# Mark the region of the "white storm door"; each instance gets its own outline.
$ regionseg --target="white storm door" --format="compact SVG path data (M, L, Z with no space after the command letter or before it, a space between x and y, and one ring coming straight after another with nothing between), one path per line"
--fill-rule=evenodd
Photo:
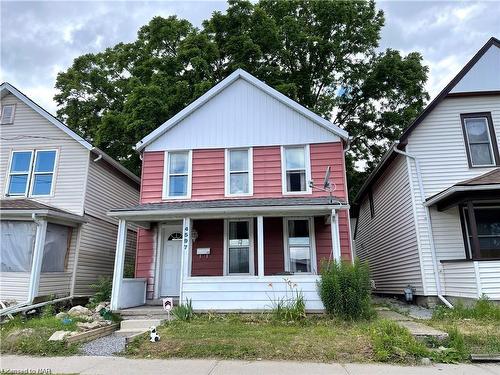
M161 276L160 297L166 297L179 296L180 286L181 266L182 240L168 240L164 242L163 250L161 256Z

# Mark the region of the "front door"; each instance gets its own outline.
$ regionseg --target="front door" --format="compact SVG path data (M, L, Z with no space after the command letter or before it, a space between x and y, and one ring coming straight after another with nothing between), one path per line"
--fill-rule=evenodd
M161 272L160 297L170 297L179 296L180 286L181 265L182 243L182 235L180 229L178 232L164 231L164 235L165 240L163 243L163 247L161 257L161 266L160 270Z

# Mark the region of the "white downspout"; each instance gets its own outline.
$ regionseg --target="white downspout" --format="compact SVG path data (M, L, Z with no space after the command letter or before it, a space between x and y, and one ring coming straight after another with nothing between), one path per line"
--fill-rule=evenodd
M453 308L453 306L442 294L442 292L437 262L436 251L433 236L432 226L430 217L429 208L423 204L425 199L424 188L419 162L416 156L413 155L398 149L399 142L396 142L393 148L394 152L414 160L419 188L420 193L425 214L426 222L428 227L429 233L429 239L431 251L431 255L433 266L434 273L437 292L437 296L448 308Z

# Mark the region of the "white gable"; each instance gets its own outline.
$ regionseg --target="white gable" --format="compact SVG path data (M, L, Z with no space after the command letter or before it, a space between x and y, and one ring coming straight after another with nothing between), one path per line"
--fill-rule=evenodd
M500 49L497 45L493 44L465 75L454 87L450 92L451 93L477 92L482 91L496 91L500 90Z
M327 128L319 125L290 107L244 79L240 77L190 114L150 143L146 148L147 151L156 151L170 149L223 148L235 147L315 143L340 141L339 137Z

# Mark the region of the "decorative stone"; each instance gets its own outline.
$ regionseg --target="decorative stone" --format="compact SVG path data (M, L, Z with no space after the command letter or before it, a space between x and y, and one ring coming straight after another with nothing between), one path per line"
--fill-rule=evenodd
M66 336L70 335L72 333L69 331L55 331L48 340L51 341L62 341L64 340Z
M58 319L62 319L61 320L67 317L69 315L65 312L60 312L54 316Z
M424 366L430 366L432 363L432 361L428 358L425 357L420 360L420 364Z
M92 312L87 308L80 305L78 305L73 307L68 311L68 315L77 317L86 316L91 316L92 314Z
M106 302L102 302L98 304L95 309L95 312L98 313L103 309L106 309L108 305L108 303Z

